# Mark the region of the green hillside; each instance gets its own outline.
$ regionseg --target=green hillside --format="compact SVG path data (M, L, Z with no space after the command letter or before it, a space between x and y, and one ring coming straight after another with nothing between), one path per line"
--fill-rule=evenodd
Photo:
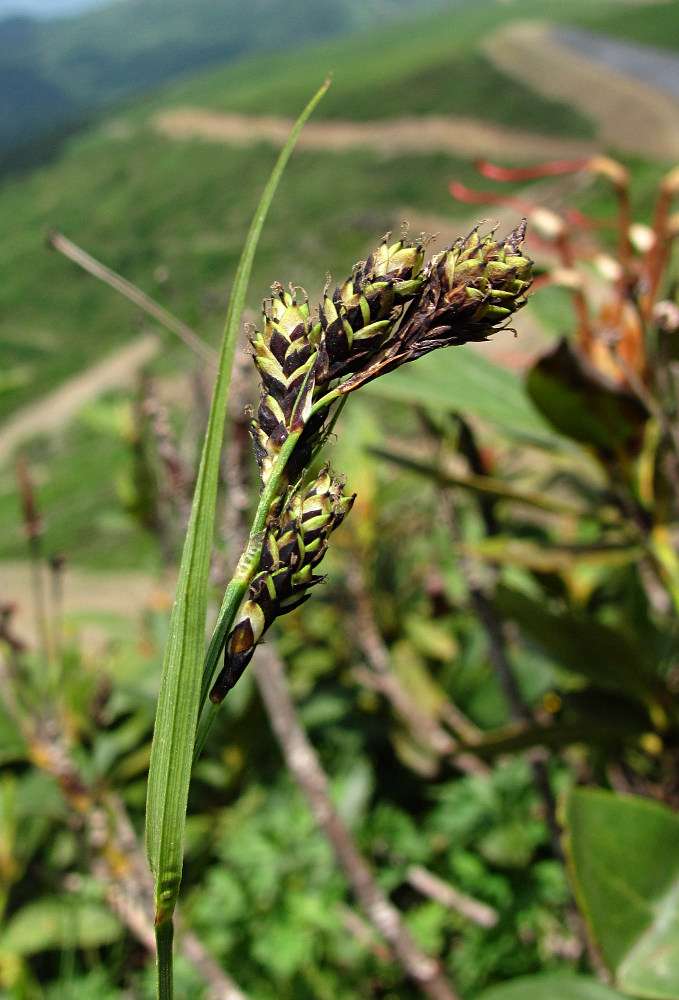
M500 98L492 104L483 85L484 62L468 43L494 21L488 11L473 10L417 24L405 34L396 28L383 32L380 46L363 37L265 60L250 60L178 87L117 117L114 131L106 120L83 137L72 141L57 162L25 179L6 182L0 192L0 219L7 237L0 252L0 279L5 307L0 322L0 335L6 378L12 387L0 397L0 415L7 415L135 332L134 315L126 304L44 249L41 236L53 225L176 310L210 340L218 333L229 280L254 206L275 155L273 148L238 149L227 146L175 143L154 133L148 118L160 108L192 103L207 107L296 114L330 69L335 75L322 115L377 115L379 93L383 113L416 114L427 108L528 127L531 122L562 123L562 131L591 135L591 126L569 108L547 101L513 81L490 74ZM337 274L345 271L385 227L400 223L403 208L438 214L469 213L453 204L445 188L451 175L472 178L462 149L459 164L440 154L384 158L369 152L338 154L297 152L284 180L259 253L255 284L266 288L276 274L317 285L324 279L312 269L322 247L326 266ZM160 265L169 271L168 287L158 287L153 274ZM459 67L472 69L456 89L451 82ZM449 88L440 88L435 68L448 73Z
M144 93L168 81L251 53L289 50L314 39L324 39L384 23L413 10L404 0L393 0L387 8L379 8L354 0L340 0L324 6L309 0L267 0L256 5L243 5L234 0L145 0L125 0L77 16L46 21L18 15L0 21L0 109L3 123L0 148L7 148L38 133L50 131L116 101ZM436 0L418 0L420 10L436 5Z
M679 2L644 4L641 9L605 0L595 3L571 0L568 4L525 0L509 3L489 1L469 3L409 22L406 31L401 23L382 25L379 32L366 30L349 41L342 39L305 49L293 56L285 51L236 62L223 69L188 80L172 89L172 100L249 113L296 114L312 84L331 70L335 83L317 113L317 117L366 120L404 114L462 114L549 133L591 135L591 129L572 107L542 100L540 96L498 73L478 54L484 37L510 22L531 19L578 25L612 36L631 37L643 28L643 41L657 46L670 45L677 34L668 27L679 19ZM161 93L156 104L164 105L168 97Z
M508 19L533 15L563 17L563 5L526 2L469 5L415 21L406 30L397 24L304 50L249 59L185 82L120 113L67 144L56 162L20 180L7 180L0 190L0 224L5 235L0 253L0 357L0 421L120 345L131 341L147 323L138 310L44 246L45 229L55 227L161 301L214 344L219 336L234 267L255 205L277 152L267 144L244 148L198 142L175 142L155 132L150 119L159 109L185 105L258 113L296 114L329 70L334 82L316 117L367 119L431 112L465 116L539 132L591 136L594 128L571 107L547 100L491 68L478 51L481 38ZM386 157L376 151L315 152L298 149L283 180L259 247L248 305L255 311L273 280L300 282L315 296L321 293L327 269L339 280L385 231L419 215L469 220L469 207L454 203L446 191L451 177L476 184L474 170L461 148L459 158L428 151ZM0 554L19 555L24 545L15 526L10 540L5 526L18 523L11 475L0 482ZM569 4L569 18L602 26L621 9L618 3ZM166 372L194 363L165 333L167 350L157 364ZM80 555L93 551L106 533L103 529L74 546ZM55 546L66 540L66 521L51 520ZM72 474L68 450L56 449L67 481ZM79 432L77 448L96 447L96 443ZM109 499L115 504L115 491L107 468ZM41 462L53 460L43 448Z

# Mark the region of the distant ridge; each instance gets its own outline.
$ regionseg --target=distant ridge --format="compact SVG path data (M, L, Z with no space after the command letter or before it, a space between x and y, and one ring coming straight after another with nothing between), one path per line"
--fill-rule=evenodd
M172 80L246 55L294 48L317 39L326 39L438 6L443 0L390 0L381 4L360 0L337 0L331 5L320 5L314 0L268 0L246 5L235 0L134 0L114 1L74 16L45 19L17 13L4 17L0 6L0 151L26 142L122 100L148 92ZM83 0L61 0L61 9L82 7Z

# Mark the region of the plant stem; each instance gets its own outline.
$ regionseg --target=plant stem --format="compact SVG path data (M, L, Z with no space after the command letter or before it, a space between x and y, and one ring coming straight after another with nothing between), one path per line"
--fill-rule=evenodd
M205 706L214 673L228 634L247 591L249 584L258 567L268 515L281 490L288 463L304 429L303 425L290 433L283 445L261 495L247 541L239 559L234 575L227 587L204 661L199 706L199 722L194 750L194 764L200 755L208 733L216 716L217 705L204 714ZM335 388L327 393L312 406L305 422L332 404L341 396ZM304 391L304 384L299 392L301 396ZM308 380L312 375L311 370L307 375ZM329 434L324 434L324 443ZM314 453L315 458L320 447Z
M371 869L333 805L327 776L299 718L288 687L282 665L271 646L267 645L258 657L253 669L274 732L278 739L290 772L305 795L317 823L327 838L354 894L373 925L390 946L395 957L410 978L428 1000L460 1000L449 983L440 962L422 951L403 922L402 915L379 885Z
M62 234L55 231L49 231L45 236L47 244L120 293L176 335L198 356L212 366L218 361L218 354L198 336L193 330L136 286L119 274L104 265Z
M174 925L171 917L155 925L157 955L157 994L158 1000L173 1000L173 947Z
M198 715L202 713L212 680L213 675L226 638L236 614L259 563L267 517L280 489L288 461L300 437L302 429L289 435L282 447L266 485L262 492L246 544L240 557L234 574L226 589L212 637L205 657Z

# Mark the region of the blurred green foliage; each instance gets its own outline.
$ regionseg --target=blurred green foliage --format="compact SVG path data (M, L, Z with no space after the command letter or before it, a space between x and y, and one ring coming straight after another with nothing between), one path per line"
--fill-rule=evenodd
M297 709L327 772L338 811L421 947L440 959L464 999L610 1000L620 994L594 980L546 799L536 783L535 762L562 803L575 784L597 784L648 797L677 805L677 638L676 493L672 489L673 444L666 424L588 368L569 346L534 367L528 383L473 356L436 358L427 381L427 361L384 382L341 416L330 456L360 497L328 560L329 582L304 609L282 619L273 641L284 660ZM0 213L7 236L0 258L6 314L0 322L4 415L35 399L128 338L138 322L132 308L39 246L42 228L51 222L167 303L214 343L236 255L274 152L169 143L147 128L151 112L180 102L251 111L297 112L306 80L280 77L279 56L191 81L121 115L118 138L105 125L74 142L54 166L2 187ZM0 997L15 1000L81 1000L154 996L154 972L147 952L106 902L111 883L96 870L97 840L37 735L56 732L96 806L117 795L140 835L154 706L168 614L149 608L140 634L116 634L95 654L55 614L50 625L61 641L49 656L12 645L12 609L2 609L3 702L0 712ZM328 845L284 765L252 677L246 675L228 699L195 772L187 829L185 924L252 1000L385 997L414 1000L418 994L355 905ZM86 409L64 436L35 440L26 451L44 524L42 556L65 550L77 562L154 568L162 561L153 525L166 470L132 400L113 395ZM471 182L471 165L442 157L297 152L261 242L252 288L252 305L273 279L300 281L319 293L318 261L341 276L405 210L463 218L445 191L451 174ZM468 46L492 16L509 17L535 4L456 11L460 57L444 63L453 15L385 39L400 47L366 60L373 39L307 54L304 70L321 75L334 55L338 97L325 114L360 117L422 111L422 90L444 80L430 111L495 116L485 88L501 82ZM394 676L427 717L456 740L456 752L440 759L385 696L366 683L367 654L356 626L357 596L343 581L360 565L376 628ZM518 87L506 90L502 113L516 126L587 131L587 123ZM481 621L464 559L474 561L496 616L524 715L517 718ZM619 843L616 823L584 808L576 830L572 805L563 815L587 863L609 862ZM674 2L637 9L574 3L572 15L599 27L614 8L620 34L669 24ZM414 887L413 864L493 910L498 921L484 926ZM195 469L197 408L184 383L168 404L177 452ZM15 558L24 552L13 475L7 470L0 481L0 551ZM534 312L552 333L573 328L568 291L552 287L534 297ZM648 222L660 167L634 162L632 189ZM201 997L205 981L181 953L177 969L177 997ZM599 181L583 193L578 204L594 215L610 210L612 195ZM154 370L161 380L186 367L184 350L169 344ZM163 558L175 552L183 513L169 504ZM591 933L607 943L607 909L588 905ZM665 420L676 426L676 400L650 380ZM652 839L624 867L659 866ZM574 875L580 899L597 887L583 864ZM214 576L234 554L220 537ZM620 406L630 421L621 435ZM677 919L671 892L666 913Z

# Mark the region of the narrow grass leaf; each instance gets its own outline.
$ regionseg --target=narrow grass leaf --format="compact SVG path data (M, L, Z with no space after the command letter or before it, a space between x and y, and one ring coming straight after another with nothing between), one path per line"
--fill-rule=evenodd
M229 382L242 309L257 242L276 188L302 126L327 89L328 81L309 103L294 128L276 163L255 215L239 264L227 315L214 393L189 524L183 552L163 667L150 767L147 800L147 851L155 882L156 924L171 920L178 893L182 870L185 821L197 717L205 639L208 573L214 523L219 459L222 442Z

